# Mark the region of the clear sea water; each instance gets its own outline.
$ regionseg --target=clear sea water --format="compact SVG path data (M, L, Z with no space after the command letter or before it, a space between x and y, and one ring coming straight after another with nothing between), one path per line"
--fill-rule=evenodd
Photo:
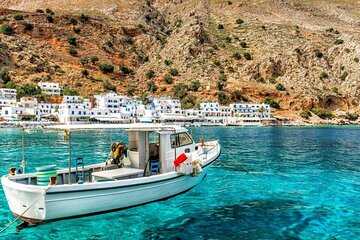
M271 127L249 128L209 127L207 128L190 128L195 139L204 138L206 140L219 139L223 147L222 155L209 171L207 178L199 185L187 193L168 200L110 213L42 224L38 226L17 231L15 224L0 239L360 239L360 127L297 127L291 128ZM27 168L34 171L35 166L51 163L55 163L60 167L67 167L67 142L64 142L62 133L37 131L26 135L26 150ZM72 137L74 157L83 156L87 164L103 161L107 156L111 140L125 140L125 134L121 132L99 131L75 132ZM19 165L21 160L21 130L3 128L0 132L0 175L6 174L9 167ZM9 210L0 185L0 229L9 223L13 218Z

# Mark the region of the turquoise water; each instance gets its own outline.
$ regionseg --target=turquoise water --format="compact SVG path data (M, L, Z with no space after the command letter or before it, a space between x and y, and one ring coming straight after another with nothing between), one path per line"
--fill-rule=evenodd
M290 128L273 127L249 128L212 127L214 128L190 128L196 139L203 138L209 140L218 138L224 148L221 157L211 168L206 179L191 191L171 199L121 211L75 219L65 220L43 224L36 227L23 229L17 232L16 226L11 227L6 233L0 236L3 239L183 239L360 239L360 127L332 127ZM26 157L29 170L34 170L35 166L56 162L59 167L67 167L67 143L63 141L63 133L53 132L35 132L26 135ZM111 140L125 140L125 134L120 132L96 131L73 133L73 145L74 157L83 156L87 164L99 162L106 158ZM7 173L10 166L18 165L21 160L21 130L0 130L0 175ZM0 229L13 219L9 212L3 192L0 191Z

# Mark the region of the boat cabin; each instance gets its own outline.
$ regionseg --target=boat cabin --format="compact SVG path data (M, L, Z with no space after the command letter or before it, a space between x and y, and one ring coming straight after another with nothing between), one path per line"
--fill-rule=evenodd
M194 141L186 128L178 126L166 126L156 127L160 125L143 124L138 127L133 126L124 130L128 132L128 139L127 144L120 143L125 146L126 153L121 156L122 165L109 163L104 155L104 162L85 166L86 160L82 158L74 159L70 156L71 167L71 171L65 169L57 171L56 185L60 185L65 184L86 183L119 180L152 176L171 172L175 171L174 160L178 158L181 154L186 154L191 159L193 154L197 155L198 145ZM44 174L39 172L27 179L21 176L13 178L24 183L30 184L39 185L39 175ZM47 177L44 185L48 185L49 177ZM114 149L109 155L116 154ZM73 131L76 130L76 124ZM70 131L66 128L66 132Z

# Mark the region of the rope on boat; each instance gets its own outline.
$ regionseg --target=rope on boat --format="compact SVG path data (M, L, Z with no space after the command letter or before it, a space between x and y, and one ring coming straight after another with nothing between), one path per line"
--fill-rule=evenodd
M7 230L10 227L20 218L37 202L50 188L52 186L48 186L35 200L23 213L19 215L5 227L1 230L0 229L0 234Z
M237 160L236 159L232 157L231 153L226 150L227 149L222 146L221 149L225 151L223 152L227 152L226 153L232 160L236 162ZM243 166L241 166L242 170L247 174L250 172L243 167Z

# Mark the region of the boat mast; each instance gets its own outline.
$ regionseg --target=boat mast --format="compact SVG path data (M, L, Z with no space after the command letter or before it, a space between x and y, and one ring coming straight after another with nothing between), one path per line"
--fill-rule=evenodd
M23 126L22 129L22 158L21 167L23 170L24 175L25 173L25 163L26 165L25 160L25 152L24 150L25 146L24 139L25 141L24 137L25 133L24 132L25 130Z
M72 155L71 148L71 131L72 130L68 129L68 149L69 157L68 162L69 166L68 164L69 168L68 183L70 186L71 182L71 153Z

